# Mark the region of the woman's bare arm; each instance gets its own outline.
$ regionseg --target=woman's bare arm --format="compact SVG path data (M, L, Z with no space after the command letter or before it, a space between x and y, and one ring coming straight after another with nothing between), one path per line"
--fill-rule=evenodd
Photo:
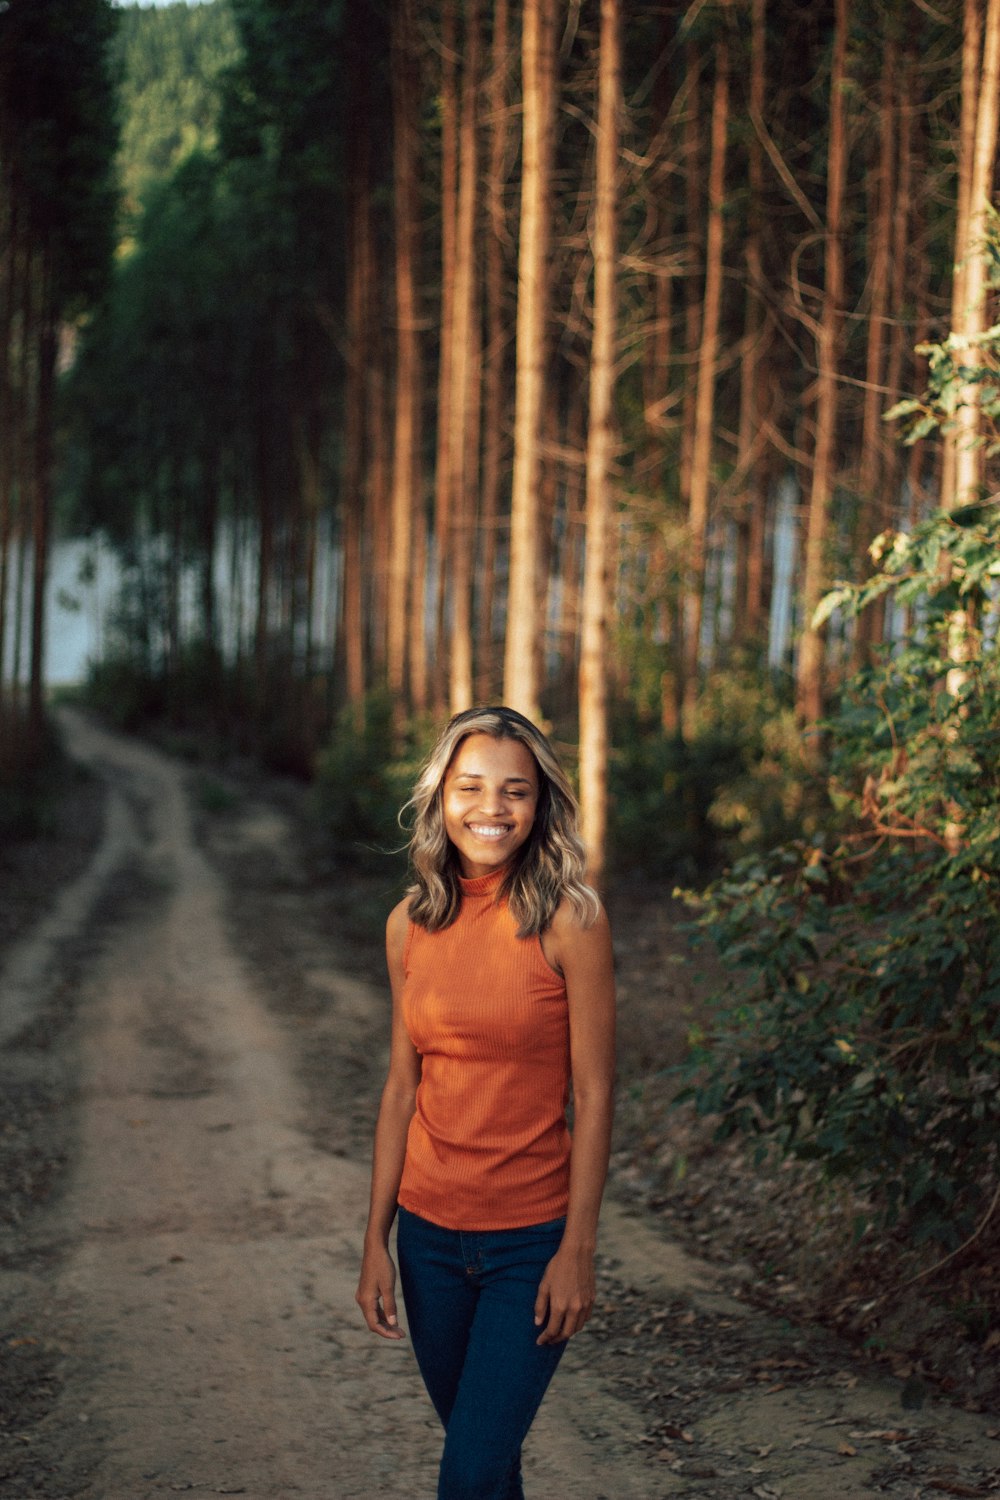
M610 928L603 908L595 924L584 928L564 902L543 941L546 957L563 972L567 988L574 1115L567 1222L562 1242L541 1283L535 1310L536 1323L542 1328L538 1343L559 1342L579 1331L590 1317L596 1294L594 1262L598 1220L609 1160L615 1073L615 993Z
M369 1212L361 1272L356 1297L370 1331L390 1339L402 1338L395 1301L395 1268L387 1247L397 1207L397 1197L404 1164L408 1128L415 1108L416 1092L420 1077L420 1060L403 1023L401 1001L404 973L403 957L408 927L407 901L402 901L389 916L386 931L386 951L392 995L392 1025L390 1061L375 1130Z

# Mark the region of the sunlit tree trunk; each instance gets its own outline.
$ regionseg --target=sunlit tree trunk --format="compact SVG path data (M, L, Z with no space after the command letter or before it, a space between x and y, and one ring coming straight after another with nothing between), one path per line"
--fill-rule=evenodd
M608 752L607 672L608 660L610 473L614 441L612 419L616 346L616 310L617 231L616 190L619 151L620 21L618 0L601 0L594 233L594 298L589 399L586 483L586 549L582 608L579 695L581 832L587 849L589 878L599 884L603 874L606 848Z
M974 372L984 362L978 341L986 326L987 268L987 237L995 170L1000 102L1000 0L988 0L984 26L982 67L977 98L975 135L968 195L968 221L964 261L962 321L952 330L962 363ZM974 376L961 388L954 432L955 507L969 504L981 498L984 472L981 439L982 386ZM962 606L949 619L949 655L954 664L947 675L947 690L956 695L967 677L966 664L971 652L976 620L968 607ZM961 830L957 820L948 828L947 837L953 854L960 848Z
M493 626L502 464L505 428L508 321L504 304L504 260L508 235L503 196L509 135L508 80L511 67L508 0L497 0L494 6L490 77L488 82L489 162L486 189L488 221L485 258L486 347L483 365L483 458L482 465L480 571L478 592L477 665L478 700L486 702L493 697L496 672Z
M518 270L514 444L509 579L504 666L504 699L532 718L540 718L537 649L540 602L538 514L539 439L543 409L548 289L547 264L551 207L551 151L555 85L555 60L553 46L553 0L525 0L522 23L522 83L523 99L521 207Z
M701 78L704 58L695 43L689 40L685 45L684 106L681 152L684 166L685 240L687 271L684 282L684 361L681 374L683 392L679 473L681 495L686 498L690 495L697 402L697 383L694 377L702 324L704 284L702 270L706 257L704 239L704 207L701 130ZM679 661L678 668L683 673L683 664Z
M961 316L951 332L959 344L962 362L974 370L983 362L977 341L986 326L985 312L987 262L985 246L996 158L1000 84L1000 0L988 0L985 19L982 65L978 91L974 143L968 191L967 226L963 263ZM983 471L983 455L980 440L981 384L974 378L962 387L955 423L955 506L962 506L980 497Z
M881 414L887 409L884 385L888 319L892 284L892 248L893 208L897 199L896 160L899 133L898 46L893 18L886 18L879 109L879 154L874 186L874 203L869 225L869 281L871 293L867 327L867 347L858 484L860 501L856 545L857 564L862 573L870 571L868 549L874 537L890 523L894 498L886 491L886 436ZM874 641L880 639L884 626L884 608L881 600L861 614L855 626L854 663L860 667Z
M844 297L843 217L847 164L845 83L849 15L848 0L835 0L835 22L830 87L823 306L816 334L818 376L812 474L808 505L802 599L803 625L796 670L796 708L801 723L814 724L822 717L824 702L824 637L812 620L826 583L826 552L833 487L838 398L837 384Z
M708 222L703 317L697 369L695 417L688 500L688 545L684 647L683 727L686 738L693 737L698 694L699 650L703 610L715 393L721 308L726 148L729 113L729 60L727 39L723 31L716 45L708 195Z
M419 100L415 73L412 0L395 0L392 13L392 73L394 148L396 339L396 371L391 523L390 582L388 600L388 626L387 677L397 715L402 716L406 708L407 623L412 594L410 585L412 530L412 511L418 497L419 415L419 360L416 274L418 131Z
M439 713L444 712L449 677L449 645L447 625L447 603L451 583L450 574L452 530L453 477L451 469L452 447L452 403L455 387L452 368L455 351L454 336L458 174L458 45L456 0L442 0L440 112L441 118L441 261L439 349L434 524L437 569L435 587L433 673L435 705Z
M961 106L958 149L956 207L951 310L951 327L953 332L964 327L969 299L966 274L970 247L970 210L977 128L977 119L983 47L983 19L982 0L964 0L961 75ZM957 434L946 434L943 452L940 505L945 509L952 509L956 502Z
M459 140L459 171L455 247L454 304L452 314L453 352L451 362L452 392L447 464L450 499L450 568L452 584L452 629L449 682L450 709L453 714L471 706L473 693L472 618L472 585L475 544L480 387L478 278L475 239L478 193L477 111L480 61L480 14L478 0L466 0Z
M652 329L645 343L643 390L646 425L648 488L650 495L660 495L664 485L667 447L665 441L666 410L670 402L670 371L674 283L677 272L668 257L669 236L677 223L674 181L676 166L668 149L669 111L673 95L670 69L661 64L658 69L653 95L653 131L650 149L649 175L656 219L656 251L659 262L650 278L649 298L653 311ZM660 24L659 46L661 58L667 55L674 41L675 23L672 16L664 15Z

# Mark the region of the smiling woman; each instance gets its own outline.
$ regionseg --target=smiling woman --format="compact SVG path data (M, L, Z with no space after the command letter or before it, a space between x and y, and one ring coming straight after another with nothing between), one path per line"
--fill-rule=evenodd
M445 1430L438 1500L522 1500L521 1446L567 1342L589 1319L594 1303L597 1222L608 1162L613 1087L615 1010L610 933L600 902L583 880L584 861L572 791L548 741L528 719L505 707L461 713L448 724L416 785L410 852L416 883L387 922L387 953L393 1000L390 1064L376 1128L369 1221L357 1298L371 1332L389 1340L401 1339L388 1234L399 1213L398 1252L409 1327L422 1376ZM565 1111L572 1083L575 1126L571 1137Z
M538 799L538 771L533 755L522 742L474 733L462 742L447 771L443 789L443 809L446 834L456 852L462 877L469 878L487 874L507 863L528 838L533 827Z

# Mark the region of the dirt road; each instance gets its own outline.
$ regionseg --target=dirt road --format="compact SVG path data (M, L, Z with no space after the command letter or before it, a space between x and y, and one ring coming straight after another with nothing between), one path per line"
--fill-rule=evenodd
M89 870L8 960L0 982L0 1045L11 1086L41 1090L69 1136L65 1189L0 1235L0 1383L21 1380L22 1414L0 1434L0 1493L4 1500L74 1496L126 1500L183 1492L335 1500L432 1496L439 1437L407 1346L383 1345L364 1332L352 1300L366 1196L366 1138L384 1059L385 993L350 968L321 918L327 901L305 881L291 826L272 806L237 801L198 839L185 770L163 755L65 715L69 745L110 787L104 838ZM760 1317L735 1300L718 1271L693 1261L612 1201L602 1238L602 1313L571 1347L532 1434L525 1470L536 1500L652 1500L673 1495L839 1500L865 1495L1000 1495L997 1420L932 1404L904 1409L898 1382L872 1382L833 1342Z

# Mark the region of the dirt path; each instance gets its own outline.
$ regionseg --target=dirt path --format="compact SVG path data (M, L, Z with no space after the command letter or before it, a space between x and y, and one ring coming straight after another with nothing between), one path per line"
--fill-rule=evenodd
M407 1346L384 1346L362 1330L352 1299L366 1195L365 1137L383 1064L384 993L349 968L321 921L324 899L305 882L290 826L272 807L242 803L198 845L183 770L165 756L65 717L72 752L98 770L112 788L104 840L91 867L48 922L9 956L0 987L0 1033L11 1067L38 1071L54 986L70 984L77 1021L51 1044L75 1076L73 1169L60 1202L8 1230L0 1267L0 1353L37 1360L31 1417L3 1445L2 1500L80 1495L121 1500L183 1492L324 1500L431 1496L439 1438ZM941 1406L904 1410L897 1382L872 1383L835 1344L754 1314L732 1298L718 1271L693 1261L612 1203L602 1235L603 1311L569 1352L532 1435L525 1471L536 1500L651 1500L672 1495L837 1500L866 1495L1000 1494L996 1421Z

